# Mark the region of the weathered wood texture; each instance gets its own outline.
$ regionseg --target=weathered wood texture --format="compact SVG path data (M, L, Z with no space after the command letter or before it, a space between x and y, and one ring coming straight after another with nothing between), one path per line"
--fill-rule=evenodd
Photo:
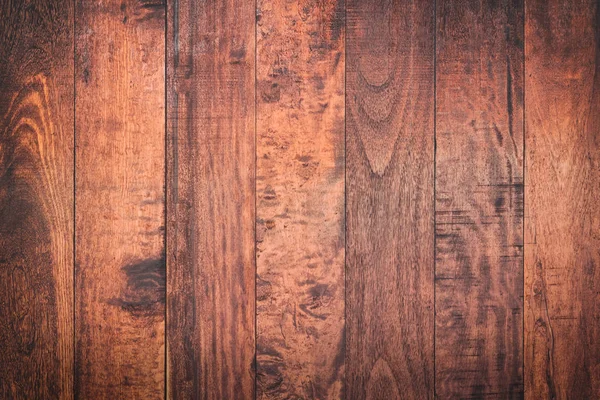
M439 0L437 4L436 145L436 393L439 398L513 399L523 397L522 345L523 313L523 102L523 0L505 0L494 2Z
M0 344L0 399L47 399L70 398L73 394L73 122L73 6L71 1L2 1L0 6Z
M168 195L167 259L168 269L168 397L172 399L252 399L255 391L254 363L255 349L255 238L254 234L255 214L254 176L255 172L255 42L254 3L232 0L199 2L191 0L169 2L168 11Z
M347 148L346 271L346 399L433 398L433 337L434 317L433 279L434 265L433 254L434 104L434 1L366 1L352 0L347 2L346 103Z
M259 0L257 14L257 320L257 397L261 399L340 399L342 394L344 371L344 50L344 1L315 1Z
M600 399L600 154L600 3L595 0L205 0L0 0L0 399L401 399Z
M571 2L531 0L527 2L526 23L526 190L525 297L527 309L525 321L525 367L526 398L531 399L600 399L600 301L598 297L600 290L600 164L600 73L600 26L598 2L592 0Z
M100 399L134 398L157 399L164 397L164 322L165 300L164 225L164 164L165 160L164 63L164 5L159 2L143 1L82 1L76 3L76 67L76 267L75 287L76 307L76 394L79 398Z

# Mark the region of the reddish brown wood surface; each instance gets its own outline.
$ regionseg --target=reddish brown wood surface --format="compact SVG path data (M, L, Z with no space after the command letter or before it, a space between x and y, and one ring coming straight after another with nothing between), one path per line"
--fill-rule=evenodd
M257 265L257 397L261 399L317 398L322 399L339 399L342 395L344 371L344 59L344 1L308 1L262 0L258 2L257 23Z
M254 250L255 196L254 192L255 152L254 118L255 44L254 3L230 0L201 2L180 0L168 4L168 161L167 259L168 265L168 397L172 399L250 399L254 397L254 364L255 340L254 321L255 255Z
M0 399L434 399L600 399L599 263L600 123L600 5L595 0L380 0L207 0L21 0L0 0Z
M346 199L346 399L433 398L433 322L433 261L434 63L434 1L362 1L352 0L347 2L346 91Z
M436 393L439 398L515 399L523 397L522 343L523 312L523 2L518 0L505 0L497 2L439 0L437 4L436 165Z
M526 301L525 336L525 370L526 398L531 399L600 399L600 324L600 302L598 296L600 289L600 224L598 200L600 196L600 60L600 25L598 3L594 1L575 1L571 2L531 0L527 2L526 23L526 190L525 297Z
M164 85L165 62L164 53L164 5L159 2L137 1L77 1L76 10L76 71L76 273L75 297L76 303L76 394L80 399L123 398L160 399L164 397L164 322L165 300L164 223L165 100Z
M70 1L34 1L0 2L0 361L0 399L67 399L73 396L73 127L73 7Z

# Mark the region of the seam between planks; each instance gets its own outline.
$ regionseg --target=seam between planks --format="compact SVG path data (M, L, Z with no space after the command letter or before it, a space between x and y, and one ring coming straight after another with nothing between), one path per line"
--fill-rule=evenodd
M522 173L522 179L523 189L522 193L523 199L522 232L522 277L523 281L522 290L522 309L521 313L522 325L521 348L522 360L522 369L521 373L522 379L522 387L523 399L526 396L525 387L526 374L525 369L525 326L526 322L525 317L526 312L525 297L526 286L525 283L525 266L526 242L525 237L526 215L527 210L526 203L526 141L526 78L527 74L526 67L526 25L525 27L527 8L525 5L525 0L523 0L522 25L523 44L522 55L523 92L522 113L522 145L523 151L522 158L523 162Z
M254 184L254 195L253 238L254 272L254 358L253 362L254 388L253 399L257 400L257 380L258 364L257 366L258 338L257 311L257 282L258 278L257 247L257 213L258 209L257 204L258 200L257 195L257 164L258 154L257 139L258 135L257 128L257 27L258 21L257 16L258 4L258 0L254 0L253 21L254 19L254 108L254 176L253 180Z
M436 189L437 169L436 171L437 160L437 73L437 0L434 0L433 11L433 100L433 187L433 268L433 355L433 397L437 399L436 390L436 328L437 319L436 278L437 255L436 246L437 242L436 227L437 216L436 213L436 203L437 195Z
M72 334L73 352L72 356L73 366L73 373L72 386L73 399L77 399L77 363L76 316L76 310L77 306L76 299L76 152L77 141L76 138L76 120L77 116L76 109L76 28L77 0L73 0L73 8L72 12L73 22L73 32L72 36L73 42L73 176L73 197L72 234L73 249L72 262L72 297L73 301L72 310L73 317L72 330Z
M168 187L169 183L168 179L169 165L168 159L169 151L169 142L168 137L169 133L168 124L168 87L169 89L168 70L169 53L168 44L168 30L169 4L165 0L164 15L164 108L164 191L163 189L164 201L163 222L164 226L163 249L163 254L165 274L164 297L165 295L164 320L164 372L163 376L164 382L163 396L164 400L168 400L168 310L169 306L168 297L168 258L167 254L168 236Z
M347 40L348 32L347 28L348 24L347 15L347 0L344 1L344 44L343 48L344 54L344 212L343 216L344 226L344 266L343 270L344 294L344 328L343 332L344 342L343 348L344 354L344 372L342 393L345 395L347 391L348 381L347 382L348 372L346 368L347 364L347 337L346 333L347 327L347 273L347 257L348 249L347 245L348 241L347 218L347 171L348 167L347 158L347 64Z

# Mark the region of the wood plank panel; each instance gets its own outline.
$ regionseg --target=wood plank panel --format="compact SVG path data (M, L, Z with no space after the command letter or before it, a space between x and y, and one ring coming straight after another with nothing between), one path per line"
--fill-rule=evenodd
M460 398L494 399L523 398L522 346L523 238L523 2L519 0L505 0L494 2L441 0L437 2L436 98L436 394L440 399Z
M76 395L81 398L98 399L134 398L157 399L164 397L164 344L165 285L164 230L165 92L164 4L159 1L116 0L104 1L77 1L76 10L76 258Z
M167 257L168 271L168 397L174 399L248 399L254 397L255 317L255 239L254 234L255 212L254 178L255 168L254 98L255 66L255 2L211 0L204 2L180 0L168 4L168 85L168 195Z
M257 398L262 399L338 399L342 397L344 370L344 82L344 1L315 1L259 0L257 14L257 325Z
M346 397L352 399L433 398L433 323L433 272L434 119L434 2L400 0L392 1L368 1L352 0L347 2L346 134L346 193L347 199L346 222L346 316Z
M60 0L44 1L28 0L24 1L2 1L0 5L0 118L0 344L0 399L47 399L70 398L73 394L73 128L73 2Z
M600 398L600 324L600 302L598 296L600 289L600 173L600 26L598 2L590 0L569 1L527 1L526 24L526 234L525 269L526 273L525 366L526 397L530 399L585 399Z

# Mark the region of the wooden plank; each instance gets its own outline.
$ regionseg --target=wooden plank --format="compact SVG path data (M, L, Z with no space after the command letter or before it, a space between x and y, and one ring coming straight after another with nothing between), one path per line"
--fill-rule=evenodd
M598 296L600 289L600 207L597 202L600 195L600 82L597 78L600 72L600 26L598 1L582 0L569 2L532 0L527 2L526 35L526 201L525 306L525 371L526 397L532 399L585 399L600 398L600 348L598 344L600 340L600 302Z
M254 249L255 197L254 192L255 154L254 112L255 102L255 6L253 2L211 0L203 2L179 0L168 4L168 68L168 195L167 257L168 271L168 397L174 399L190 398L213 399L248 399L254 397L255 317L255 254Z
M257 398L262 399L338 399L342 397L344 370L344 104L344 1L292 2L285 0L259 0L257 19L257 312Z
M352 0L347 2L346 169L347 178L346 243L346 316L346 372L347 376L346 397L353 399L432 398L434 385L433 332L434 323L433 270L434 109L434 1L368 1Z
M437 2L436 105L436 341L436 394L441 398L511 399L523 397L522 345L523 237L523 0L505 0L493 2L441 0Z
M28 0L19 2L2 1L0 5L0 119L0 344L0 399L48 399L69 398L73 396L73 116L73 2L60 0L44 1Z
M77 1L76 10L76 67L76 287L76 395L81 398L100 399L132 398L157 399L164 397L164 344L165 283L164 240L164 162L165 158L164 59L165 9L161 1Z

